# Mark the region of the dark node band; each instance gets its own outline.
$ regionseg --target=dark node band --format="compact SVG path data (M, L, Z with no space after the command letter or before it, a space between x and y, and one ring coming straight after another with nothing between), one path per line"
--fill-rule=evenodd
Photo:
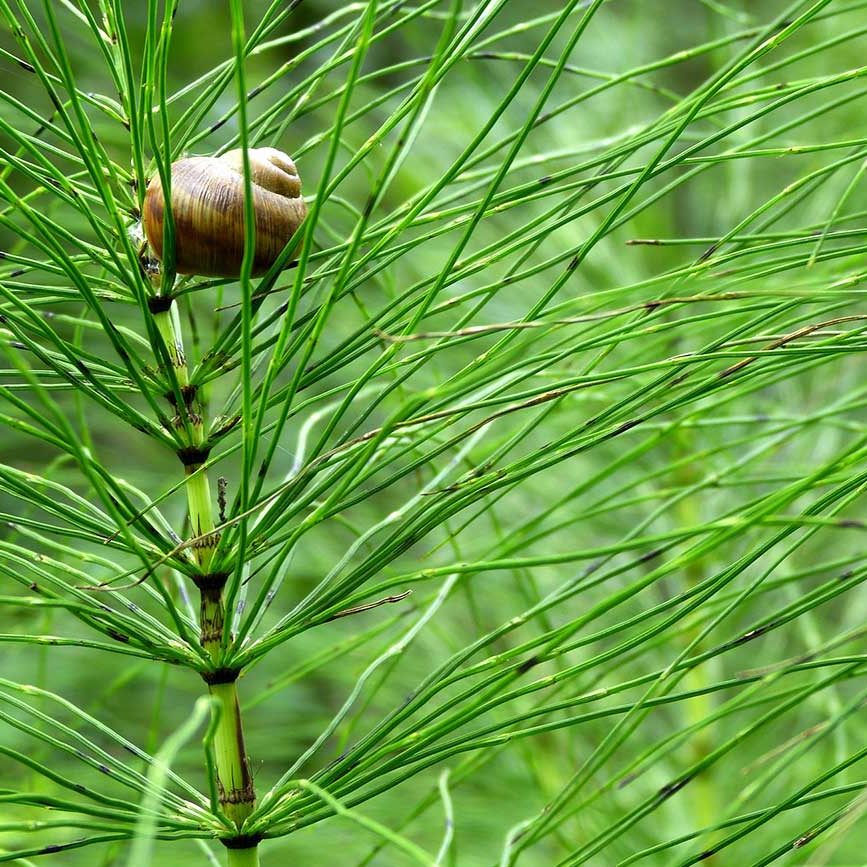
M197 588L204 593L211 591L220 591L225 585L230 573L226 571L220 571L212 573L193 575L192 579Z
M150 296L147 301L149 311L153 314L157 314L166 312L170 309L173 302L172 296L160 295Z
M198 466L205 462L210 454L211 446L185 446L177 450L178 458L185 467Z
M198 392L198 386L193 384L188 384L180 387L180 393L185 406L189 410L194 403ZM177 400L175 391L171 390L164 393L164 398L177 410Z
M227 838L221 838L220 842L228 849L246 849L255 848L263 838L261 835L242 835L237 837Z
M230 683L234 683L238 678L241 670L228 667L222 667L214 670L201 672L202 679L210 686Z
M198 386L194 384L188 384L181 387L180 391L187 407L192 405L196 398L198 390Z

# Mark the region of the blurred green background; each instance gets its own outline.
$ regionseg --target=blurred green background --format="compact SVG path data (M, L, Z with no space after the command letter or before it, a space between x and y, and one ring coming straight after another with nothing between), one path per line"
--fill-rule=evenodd
M864 362L854 351L829 370L822 365L714 408L714 397L696 406L703 426L667 429L675 414L656 419L665 436L632 461L617 465L625 446L617 438L510 489L491 516L458 535L454 552L438 547L460 523L420 542L394 565L392 574L481 554L606 465L617 468L559 511L561 525L524 553L563 551L615 542L646 517L666 492L719 471L721 481L679 501L653 525L659 530L713 519L836 455L867 419L861 407L807 423L753 466L727 476L748 438L780 420L811 416L860 388ZM642 283L697 258L704 246L626 245L631 238L717 238L791 183L828 162L827 153L721 161L648 208L600 242L557 300L567 306L589 293L613 309L679 290L674 282ZM360 619L346 618L303 634L246 674L240 686L257 785L265 789L315 739L370 661L396 638L395 626L328 665L316 665L317 653L358 635ZM21 648L4 645L4 676L59 692L148 750L186 719L203 686L192 673L73 648ZM508 829L544 806L612 727L610 718L512 743L453 791L456 841L450 863L466 867L494 867ZM611 0L598 13L551 98L552 106L612 75L770 20L788 4L772 0L728 2ZM436 662L513 616L586 563L479 574L466 582L384 679L357 720L341 727L319 761L324 762L406 697ZM691 60L623 83L534 129L521 156L544 154L541 169L529 159L511 169L508 186L559 170L652 120L723 67L737 42ZM540 31L527 27L498 45L499 57L479 56L443 80L424 128L381 207L387 214L439 175L502 100ZM744 788L750 773L856 693L843 684L835 694L806 702L796 716L772 725L708 775L705 793L670 799L589 863L603 867L712 819ZM520 858L529 867L548 867L675 777L701 746L687 740L636 782L616 788ZM272 618L290 609L342 555L354 538L352 526L367 527L402 503L413 487L407 480L359 503L346 517L349 527L332 521L308 534L274 605ZM710 663L712 680L793 657L863 621L865 593L857 587L795 625ZM227 4L202 1L179 4L169 67L170 91L182 88L231 56ZM867 25L867 7L857 3L804 29L786 49L791 54L839 36L839 43L752 84L755 88L857 68L864 62L864 37L845 38ZM342 818L333 818L261 849L265 867L360 864L377 838ZM146 491L161 491L181 470L175 459L90 407L86 410L95 450L112 469ZM359 294L359 305L342 303L317 357L365 321L359 307L385 308L402 287L438 272L455 239L448 234L420 246ZM372 103L423 67L439 33L436 16L422 16L373 46L364 71L406 63L360 84L353 106ZM346 4L304 0L281 27L281 32L309 34L250 58L249 81L254 84L297 57ZM314 194L335 104L333 99L300 115L277 144L297 156L307 194ZM544 451L550 441L642 387L640 379L580 393L520 448ZM623 368L688 351L715 334L710 316L693 330L674 329L617 346L606 363ZM834 112L798 122L792 133L775 136L772 146L865 138L864 103L855 98ZM831 561L856 560L864 546L856 535L828 532L799 549L778 574L828 577ZM684 724L689 702L653 712L595 782L600 784ZM360 808L369 817L396 828L416 802L435 789L441 768L433 768ZM80 26L57 4L68 31L67 47L82 89L113 96L105 70ZM853 169L833 175L772 228L798 230L827 218L851 179ZM810 777L864 740L863 715L800 759L798 774ZM72 618L5 607L2 632L85 635ZM522 317L548 278L540 277L496 294L479 321L504 322ZM801 584L789 581L739 607L725 627L729 636L799 596ZM471 243L476 251L515 230L547 204L528 202L484 220ZM864 830L858 812L827 861L800 860L797 852L786 863L863 864ZM37 80L4 57L5 89L43 114L51 107ZM3 462L40 473L56 456L4 431ZM683 636L607 670L618 683L668 663ZM398 93L347 126L341 160L364 142L401 99ZM549 233L534 255L543 260L592 232L600 217L592 213ZM451 348L427 365L415 383L440 382L481 351L475 343ZM545 82L539 69L493 131L491 141L519 127ZM445 827L437 803L405 831L417 843L435 852ZM497 20L501 28L558 11L557 2L515 0ZM126 864L123 846L63 854L69 866ZM325 248L353 226L349 210L331 202L318 244ZM204 863L191 843L160 844L155 862L167 867ZM663 581L598 626L618 623L676 591ZM129 164L124 129L102 118L95 130L121 165ZM377 166L374 159L341 188L341 197L360 209ZM592 588L551 614L562 623L604 598L613 587ZM739 537L701 564L707 574L736 559L753 539ZM774 123L803 118L828 97L821 91L775 113ZM125 4L131 45L144 44L145 3ZM202 785L201 751L196 743L184 751L177 770ZM197 143L195 153L215 152L237 129L229 122ZM48 784L0 758L0 778L45 788ZM854 265L818 262L810 280L833 282ZM454 293L483 286L505 273L506 264L494 263ZM391 847L368 862L379 867L414 863ZM296 425L281 446L277 476L291 466ZM5 745L27 752L26 735L7 727L0 736ZM208 323L214 300L199 292L192 302L201 322ZM742 721L734 714L712 730L721 739L735 735ZM336 92L346 71L342 66L325 76L319 93ZM774 827L782 838L810 821L783 816ZM755 275L750 287L781 286L791 277ZM177 496L166 510L181 530L184 500ZM140 329L133 308L118 308L118 322ZM387 608L363 615L365 628L394 615ZM8 228L0 230L0 249L22 249ZM228 97L213 107L201 130L232 106ZM253 23L270 3L246 2L247 19ZM251 118L274 97L268 91L249 103ZM410 618L426 598L422 590L402 608ZM300 64L299 75L309 74L323 58L315 54ZM55 466L55 477L76 486L72 468ZM846 208L857 215L864 202L862 185ZM9 123L33 124L5 104ZM451 327L452 315L425 323L431 329ZM721 330L741 320L734 304ZM610 703L628 702L642 693L638 687ZM18 504L3 497L0 510L14 514ZM640 863L676 864L669 854ZM14 50L10 34L2 32L0 48ZM229 285L221 298L227 305L237 297ZM647 194L664 186L665 178L648 183ZM781 793L798 785L794 778L781 781ZM730 851L714 864L734 864ZM596 651L615 645L603 636ZM846 85L856 96L864 82ZM752 842L737 856L749 859Z

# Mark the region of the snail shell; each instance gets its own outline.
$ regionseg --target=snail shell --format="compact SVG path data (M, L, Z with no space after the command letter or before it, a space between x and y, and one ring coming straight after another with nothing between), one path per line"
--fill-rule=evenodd
M217 157L189 157L172 163L171 170L172 211L175 223L175 248L177 273L207 276L235 277L239 276L244 250L244 188L242 150L236 149ZM301 224L308 210L301 194L301 182L292 158L279 150L267 147L249 150L253 208L255 216L255 253L252 274L265 274ZM144 201L142 221L149 243L157 258L162 260L164 197L159 175L149 182Z

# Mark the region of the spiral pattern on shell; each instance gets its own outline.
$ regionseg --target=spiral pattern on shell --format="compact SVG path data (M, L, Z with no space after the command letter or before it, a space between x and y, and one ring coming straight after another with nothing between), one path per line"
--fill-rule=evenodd
M171 165L172 212L175 224L175 256L177 273L236 278L240 273L244 250L244 192L242 151L237 149L216 157L189 157L177 161ZM293 160L282 151L267 147L249 150L253 208L255 216L255 252L252 274L259 275L266 273L303 221L308 209L301 195L301 182ZM149 183L145 196L142 220L147 239L156 257L162 261L165 200L158 174Z

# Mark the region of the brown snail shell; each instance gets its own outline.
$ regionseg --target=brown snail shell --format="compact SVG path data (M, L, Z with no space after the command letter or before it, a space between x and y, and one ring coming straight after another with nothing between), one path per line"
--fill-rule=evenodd
M235 277L239 276L244 250L244 192L242 150L236 149L217 157L188 157L172 163L171 170L172 211L175 224L175 248L177 273L207 276ZM257 276L266 272L297 230L308 212L301 194L301 182L292 158L277 149L266 147L249 150L253 208L255 215L255 253L252 273ZM145 196L142 219L144 229L155 256L162 260L164 197L159 175L150 180Z

